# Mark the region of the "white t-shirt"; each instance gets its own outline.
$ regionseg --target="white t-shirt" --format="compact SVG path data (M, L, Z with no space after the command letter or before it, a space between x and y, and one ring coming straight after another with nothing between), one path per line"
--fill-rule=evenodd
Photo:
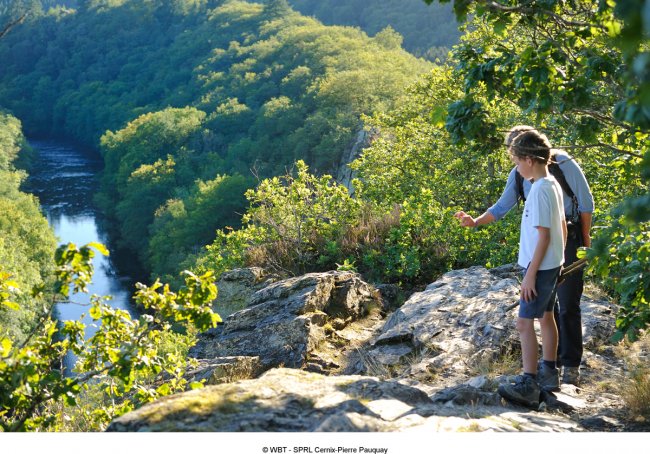
M554 177L550 175L534 182L525 203L521 226L518 264L526 269L533 257L539 236L538 227L545 227L550 229L550 243L538 270L546 270L556 268L564 263L564 245L562 227L564 216L561 187Z

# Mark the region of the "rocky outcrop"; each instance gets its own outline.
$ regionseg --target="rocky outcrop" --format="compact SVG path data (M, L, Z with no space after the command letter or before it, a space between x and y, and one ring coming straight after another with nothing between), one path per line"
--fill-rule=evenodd
M434 404L424 392L412 386L365 376L329 376L292 369L279 368L271 370L257 379L207 387L163 398L114 420L107 431L138 431L142 432L177 431L239 432L244 431L304 432L309 431L403 431L407 430L464 431L488 430L503 431L535 430L580 430L576 423L555 415L518 413L507 407L487 407L473 411L473 416L468 418L454 417L452 407Z
M489 369L493 362L519 350L519 340L515 325L517 310L514 306L519 299L519 285L516 268L504 267L490 271L481 266L448 272L423 291L412 295L403 306L393 313L365 353L365 361L357 365L356 373L368 373L383 368L393 375L406 376L425 381L434 376L439 383L462 380L470 376L479 374L481 367ZM581 304L583 319L585 345L594 348L606 342L615 329L612 305L602 300L595 300L585 296Z
M449 272L421 292L415 293L390 317L366 354L376 367L382 367L419 378L435 375L451 375L466 376L471 365L487 361L515 348L518 342L514 315L507 311L508 306L517 301L519 292L518 283L514 277L497 277L481 266ZM368 365L359 365L361 372L368 370Z
M382 305L378 291L350 272L315 273L273 283L251 294L245 308L227 317L223 325L201 336L191 353L201 365L187 375L190 380L205 380L207 387L164 398L114 420L108 430L125 431L581 431L601 427L620 430L615 411L621 400L601 388L604 373L609 375L612 383L618 383L623 366L604 356L612 348L605 345L614 329L614 306L605 299L584 297L582 304L585 346L594 350L585 352L585 378L594 381L593 391L564 384L560 393L545 393L537 412L506 403L496 393L497 386L521 370L515 321L519 287L516 268L504 267L493 270L477 267L449 272L422 291L414 294L386 320L381 319ZM510 372L503 360L510 357Z
M223 324L201 335L196 345L190 351L190 356L202 359L216 359L226 357L254 357L259 371L280 366L318 371L342 369L345 358L341 353L345 344L366 342L372 333L371 326L378 322L381 303L378 292L354 273L333 271L325 273L314 273L273 283L252 294L245 309L235 312L225 319Z
M362 128L357 134L354 140L348 148L342 155L336 173L336 181L345 186L351 193L355 192L351 182L355 177L355 172L348 165L361 155L363 149L368 147L377 134L377 131L373 129L369 131Z

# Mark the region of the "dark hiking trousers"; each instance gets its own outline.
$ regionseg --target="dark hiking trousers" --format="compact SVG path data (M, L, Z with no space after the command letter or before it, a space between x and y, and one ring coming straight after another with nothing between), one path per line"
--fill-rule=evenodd
M558 355L557 360L559 365L570 367L578 367L581 363L583 351L582 326L580 302L583 291L583 269L569 275L558 289L559 309L557 303L554 309L555 320L558 328ZM564 253L565 262L564 268L577 260L576 254L577 250L582 244L581 234L570 230L567 240L567 244Z

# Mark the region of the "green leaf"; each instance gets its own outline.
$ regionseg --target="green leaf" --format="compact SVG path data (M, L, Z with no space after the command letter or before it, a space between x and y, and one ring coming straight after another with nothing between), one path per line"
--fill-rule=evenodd
M501 37L505 37L507 34L507 26L508 26L510 22L509 18L506 17L508 16L503 16L503 17L496 21L493 26L493 29L496 35Z
M622 23L619 21L613 20L611 21L607 21L603 24L606 28L610 37L615 37L619 35L620 35L622 28Z
M0 343L2 349L1 351L3 356L7 356L6 355L11 349L13 344L12 344L11 340L7 338L3 338L1 342Z
M95 320L98 320L101 316L101 311L99 307L97 306L92 306L89 311L89 315Z
M445 124L447 115L447 110L446 106L437 106L432 109L430 117L431 122L434 126L438 128L442 128Z
M76 396L72 391L68 391L65 395L64 397L66 404L66 405L71 407L77 405Z
M91 247L95 249L103 255L105 256L109 256L110 254L107 248L102 244L98 242L91 242L86 245L89 247Z
M171 393L171 389L169 384L167 383L162 384L164 385L159 386L156 390L157 393L161 396L165 396L170 394Z

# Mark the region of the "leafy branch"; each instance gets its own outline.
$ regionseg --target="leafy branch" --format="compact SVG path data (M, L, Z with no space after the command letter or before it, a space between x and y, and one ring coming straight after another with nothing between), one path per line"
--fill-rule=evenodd
M551 18L555 23L564 27L594 27L606 31L607 29L605 26L584 21L566 19L562 16L552 11L537 6L533 7L525 6L527 4L533 4L538 3L531 0L522 2L524 5L516 6L507 6L492 0L493 1L482 2L480 1L475 3L483 4L485 8L493 12L502 13L516 13L525 16L539 15Z
M102 298L93 296L89 315L99 323L99 328L88 340L84 340L84 325L79 321L66 321L60 329L51 317L51 310L41 317L38 325L21 345L15 347L8 337L0 337L0 357L4 358L0 365L0 427L5 431L17 431L47 428L54 423L57 410L53 404L61 402L66 406L75 406L78 395L91 384L104 377L113 377L120 386L105 386L105 392L122 396L117 412L127 411L137 403L136 396L151 398L178 390L182 390L186 383L183 379L174 379L173 384L148 390L139 378L158 374L164 368L181 371L187 368L182 358L159 354L161 333L171 333L170 321L203 330L213 327L222 319L211 310L211 302L216 298L217 292L211 272L200 276L185 271L185 285L177 292L171 292L168 285L157 282L149 287L139 283L135 298L148 312L134 321L126 311L115 309L102 302ZM93 248L104 254L108 254L103 245L92 243L79 249L73 244L61 246L57 251L56 287L58 295L67 296L69 291L85 293L92 276ZM75 376L67 377L53 366L69 352L75 353L78 357ZM3 290L0 294L0 303L4 303L10 295ZM3 275L0 284L6 288L7 277ZM134 389L140 390L130 398L127 394Z

